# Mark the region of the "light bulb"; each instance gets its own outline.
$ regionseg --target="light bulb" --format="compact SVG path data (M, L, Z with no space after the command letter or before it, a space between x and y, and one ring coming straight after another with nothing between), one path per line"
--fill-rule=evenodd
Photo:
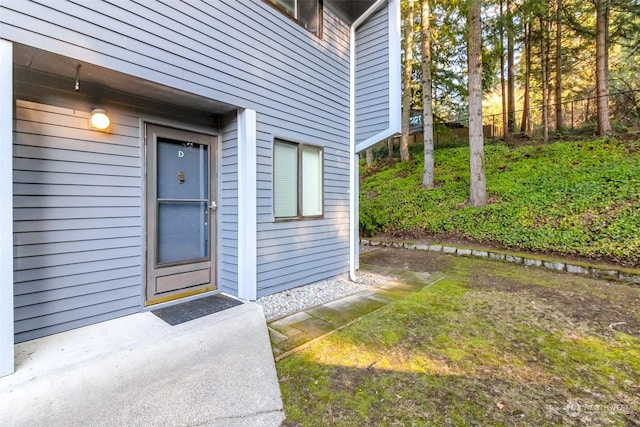
M108 128L110 124L110 120L105 111L101 109L94 109L91 113L90 121L91 127L96 129L103 130Z

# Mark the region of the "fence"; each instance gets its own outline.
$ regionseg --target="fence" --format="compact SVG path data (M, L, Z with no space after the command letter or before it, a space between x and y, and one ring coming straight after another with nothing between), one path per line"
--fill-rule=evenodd
M561 125L559 129L556 118L557 104L549 104L548 109L548 136L560 135L573 138L595 134L597 130L597 96L560 103L561 111ZM640 90L631 90L609 94L609 113L612 126L615 132L621 132L629 130L640 130ZM543 106L538 106L525 110L516 110L515 116L514 134L520 134L537 137L543 136ZM503 114L484 115L483 121L489 132L485 131L485 136L504 138ZM523 116L527 117L523 124Z

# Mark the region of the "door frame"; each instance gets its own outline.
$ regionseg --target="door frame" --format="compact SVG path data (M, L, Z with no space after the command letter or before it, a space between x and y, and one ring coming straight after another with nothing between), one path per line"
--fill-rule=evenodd
M188 266L193 264L196 268L209 263L210 273L210 282L205 284L192 286L163 293L159 296L154 294L150 288L153 284L150 280L150 270L155 267L155 251L149 246L156 243L157 235L155 237L150 233L156 233L156 219L150 216L157 209L150 206L156 199L152 193L157 187L150 184L151 174L155 174L157 170L157 158L150 155L157 152L155 146L151 153L149 149L149 143L156 143L156 138L150 135L159 129L162 136L171 139L181 140L188 135L193 135L200 139L209 139L209 201L217 202L219 179L218 165L220 140L218 134L209 132L193 127L147 121L142 121L142 140L144 152L145 166L143 181L145 191L143 197L144 257L142 297L144 306L155 306L172 301L218 290L218 231L219 227L217 209L208 209L209 247L209 261L197 261L191 264L179 264L173 267L177 272L188 270Z

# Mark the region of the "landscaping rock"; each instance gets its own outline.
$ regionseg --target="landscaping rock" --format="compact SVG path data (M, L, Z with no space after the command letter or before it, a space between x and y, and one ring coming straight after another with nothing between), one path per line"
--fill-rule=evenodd
M543 261L543 266L550 269L561 271L565 269L565 263L552 261Z
M617 277L619 273L617 270L600 269L600 268L595 267L591 267L591 274L593 274L600 277Z
M504 260L508 262L517 263L522 263L523 259L524 258L516 256L510 255L505 255L505 256Z
M636 284L640 284L640 276L638 275L626 274L620 271L619 275L619 279L623 280L627 282Z
M589 269L584 267L568 264L567 263L566 268L567 272L575 274L589 274Z

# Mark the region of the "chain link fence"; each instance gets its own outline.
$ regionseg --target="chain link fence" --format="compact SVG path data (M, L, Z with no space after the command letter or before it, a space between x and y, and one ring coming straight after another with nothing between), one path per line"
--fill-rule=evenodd
M559 105L561 114L557 114L558 104L550 104L547 111L549 137L578 138L595 135L597 131L597 96L583 99L563 102ZM640 130L640 89L608 94L610 122L615 133L621 133ZM544 109L541 105L525 110L515 110L514 130L513 135L537 138L542 137L544 132L543 121ZM504 123L509 119L501 114L484 115L485 137L505 138ZM561 117L558 125L557 116Z

